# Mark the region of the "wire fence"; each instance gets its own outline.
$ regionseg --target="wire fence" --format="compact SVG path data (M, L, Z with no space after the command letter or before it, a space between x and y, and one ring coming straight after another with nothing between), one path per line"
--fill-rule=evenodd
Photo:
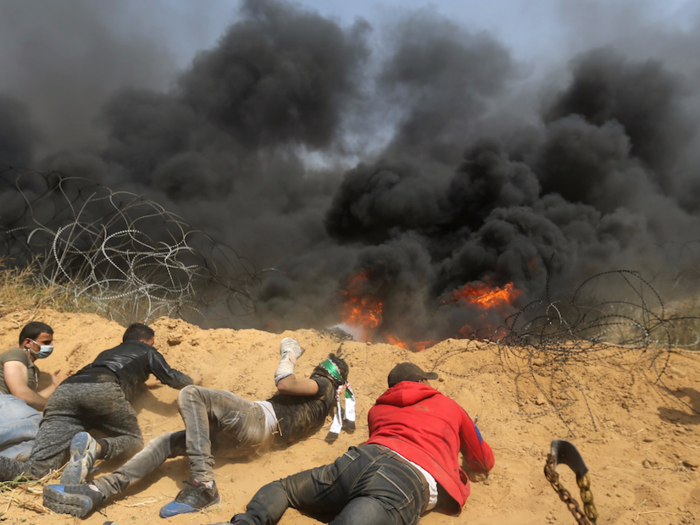
M238 255L233 249L215 241L157 203L127 191L116 191L85 178L65 176L59 172L44 173L32 170L0 167L0 253L17 266L35 263L39 269L36 275L40 285L66 297L78 312L85 308L125 324L135 321L147 322L161 316L178 317L202 325L211 324L211 315L217 316L217 322L226 325L254 311L253 289L259 284L259 277L251 263Z
M434 369L448 375L461 376L455 369L455 358L467 358L467 354L478 350L497 351L502 367L513 374L515 394L524 406L529 406L525 401L536 397L542 401L537 410L522 410L519 415L533 418L555 412L571 434L575 434L565 409L575 402L584 402L593 429L598 431L597 418L590 405L581 377L592 374L590 365L600 365L597 380L606 383L605 369L625 370L630 385L634 383L638 374L642 374L664 394L697 414L697 409L678 397L663 382L671 356L675 353L689 353L697 355L700 336L700 316L696 314L697 310L687 306L676 312L669 311L657 290L636 271L618 270L596 274L579 285L571 296L560 300L551 300L548 290L545 299L532 302L507 319L504 325L495 329L474 331L465 342L464 347L444 352L435 359ZM461 374L465 380L471 378L471 374Z

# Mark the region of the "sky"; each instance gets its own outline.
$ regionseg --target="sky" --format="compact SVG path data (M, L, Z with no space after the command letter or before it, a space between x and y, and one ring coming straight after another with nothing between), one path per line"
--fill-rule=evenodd
M150 198L246 257L260 272L254 326L306 327L339 321L339 297L363 275L362 293L383 303L382 331L417 340L446 336L480 321L479 312L465 306L458 292L470 286L516 286L519 307L539 298L555 280L563 295L595 273L622 268L655 276L682 275L676 250L696 232L700 213L700 2L643 0L375 2L237 0L95 2L91 0L0 0L0 164L59 171Z
M44 149L79 146L98 132L93 125L95 113L112 91L126 86L167 90L177 73L187 67L198 52L214 46L228 26L239 18L239 3L234 0L159 0L94 3L87 0L0 0L0 92L22 98L32 107L33 116L42 129ZM354 2L307 0L295 4L350 26L359 16L371 23L376 30L374 36L376 46L381 50L383 34L380 28L414 10L436 13L474 32L486 31L505 45L530 78L539 78L554 66L587 49L613 43L652 55L656 51L650 43L639 44L632 35L645 28L672 33L688 31L697 26L700 4L691 0L654 1L650 0L537 0L500 0L489 2L474 0L443 0L439 2L412 0L378 2L363 0ZM97 64L108 65L95 74L92 67ZM61 104L55 104L56 97L61 97Z

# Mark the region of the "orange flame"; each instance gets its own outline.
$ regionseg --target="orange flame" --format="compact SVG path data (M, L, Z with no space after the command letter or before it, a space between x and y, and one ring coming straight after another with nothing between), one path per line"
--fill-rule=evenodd
M375 297L363 293L363 289L367 280L369 273L368 271L360 271L351 276L346 289L340 294L345 298L342 316L343 322L355 328L360 328L363 332L363 339L371 342L371 332L380 325L382 321L383 303Z
M490 309L494 308L501 309L507 305L513 305L514 301L519 297L521 292L514 288L513 282L508 283L502 287L490 286L485 282L479 282L468 284L452 293L450 300L455 303L462 301Z
M360 330L364 341L371 342L376 330L383 323L383 304L380 299L366 292L365 288L370 271L365 270L357 272L350 276L347 287L340 293L344 300L342 316L344 323L356 329ZM522 294L515 288L513 282L508 283L502 287L491 286L487 280L468 284L452 292L447 302L459 305L470 304L475 305L483 310L479 320L485 322L486 310L496 310L501 311L514 304L515 300ZM411 342L402 340L394 334L384 333L384 339L391 344L411 351L421 351L434 345L438 342L429 340ZM474 337L475 330L470 326L465 324L454 337L461 339Z

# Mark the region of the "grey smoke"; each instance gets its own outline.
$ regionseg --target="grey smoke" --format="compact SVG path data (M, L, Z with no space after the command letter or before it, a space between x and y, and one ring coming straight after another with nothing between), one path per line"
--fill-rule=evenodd
M94 113L102 138L98 146L65 148L34 160L34 166L92 178L111 187L144 194L234 248L265 271L257 296L257 313L249 325L278 329L328 325L339 321L343 288L357 271L368 271L364 291L384 301L382 331L417 340L454 336L462 326L503 321L449 300L454 289L483 280L501 286L512 281L521 292L519 306L543 295L547 278L560 295L595 272L624 267L657 275L668 243L692 239L700 209L697 58L679 50L698 40L697 25L682 35L653 26L648 57L632 44L640 27L609 40L606 47L588 47L543 78L527 78L527 70L495 36L463 27L428 10L403 14L386 26L359 20L347 26L299 6L273 0L243 1L237 18L212 48L202 50L167 89L151 86L165 69L146 71L166 51L145 40L139 44L145 51L132 72L139 81L95 86L85 107L104 97L104 86L116 87ZM66 119L59 113L34 108L35 92L27 100L0 98L0 164L31 163L38 134L30 123L35 111L54 122ZM102 24L98 6L89 11Z

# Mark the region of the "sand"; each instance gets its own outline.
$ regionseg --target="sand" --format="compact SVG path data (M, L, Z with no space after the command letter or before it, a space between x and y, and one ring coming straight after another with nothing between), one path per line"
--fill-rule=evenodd
M646 351L631 349L595 349L568 363L564 369L531 349L511 348L476 341L448 340L417 354L386 344L343 342L342 349L351 368L350 379L358 397L357 429L353 434L343 433L333 445L324 441L331 419L320 432L284 450L269 452L246 461L217 461L215 472L223 503L202 512L163 520L157 515L161 506L171 501L189 477L186 457L168 460L162 468L81 521L66 515L42 513L40 487L0 493L0 519L6 523L53 524L114 522L123 525L134 523L206 524L225 521L241 510L261 485L295 472L329 462L367 437L367 412L386 387L386 376L396 362L410 361L441 374L433 386L461 404L475 418L484 438L494 450L497 464L487 479L472 483L472 493L459 518L430 513L421 519L421 524L570 524L577 523L542 473L552 439L567 439L576 445L587 463L599 523L642 524L696 524L700 518L700 439L700 353L689 351ZM162 318L151 324L157 333L155 345L171 365L186 372L200 371L204 386L229 390L248 399L266 399L275 391L273 375L278 359L279 341L286 336L296 337L307 350L297 365L297 374L307 376L316 364L342 344L332 333L304 330L277 334L253 330L203 330L182 321ZM74 372L122 339L123 327L97 316L44 311L18 311L0 318L0 349L15 345L20 327L31 319L50 323L55 331L55 352L39 363L44 381L50 371ZM147 393L134 403L146 442L164 432L184 428L176 407L177 392L150 378ZM580 501L574 475L562 464L558 469L564 486ZM280 523L288 525L319 523L290 509ZM95 477L112 471L121 461L99 462Z

